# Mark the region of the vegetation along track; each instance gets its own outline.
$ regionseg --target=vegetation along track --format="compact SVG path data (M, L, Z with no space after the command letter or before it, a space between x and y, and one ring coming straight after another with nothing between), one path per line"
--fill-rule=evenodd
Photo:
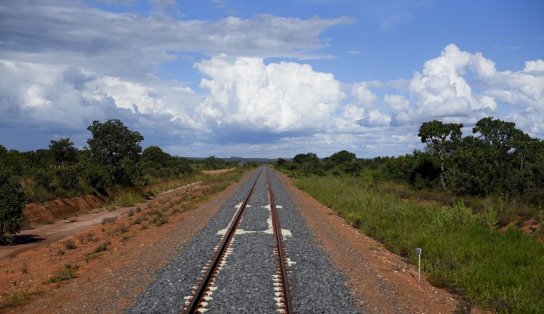
M192 296L188 297L182 313L196 313L205 312L207 304L214 289L214 280L216 275L224 264L227 257L230 252L229 248L232 242L240 221L243 216L258 180L263 172L262 167L257 177L253 183L245 199L233 217L228 228L208 263L204 272L193 292ZM276 275L274 276L275 288L275 299L281 313L293 313L288 281L288 261L276 207L274 193L270 179L269 171L265 169L267 180L267 185L273 234L275 241L274 255L276 259Z
M179 254L157 274L155 281L150 284L127 312L132 313L267 313L354 313L358 312L342 275L330 265L324 252L315 244L313 236L288 194L285 188L272 169L264 167L251 173L241 187L222 203L218 212L194 238L184 245Z

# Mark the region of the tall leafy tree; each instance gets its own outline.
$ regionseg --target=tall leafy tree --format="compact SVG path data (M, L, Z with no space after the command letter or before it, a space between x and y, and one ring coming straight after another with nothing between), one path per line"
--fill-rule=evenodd
M51 140L50 142L49 149L52 153L53 157L58 164L71 163L77 161L77 155L78 151L73 142L68 138L62 138L58 140Z
M479 138L502 154L506 154L514 147L516 140L522 136L523 132L515 127L515 123L503 121L492 117L485 117L478 121L473 129L473 133L479 133Z
M105 168L111 177L112 184L130 185L134 184L135 178L135 173L139 172L137 168L137 162L140 158L142 148L140 144L144 138L139 132L130 130L119 119L113 119L102 123L98 121L94 121L87 129L92 133L92 137L87 142L89 147L91 160Z
M93 159L104 165L118 165L123 159L127 159L135 161L139 159L142 148L140 143L144 138L139 132L130 130L118 119L113 119L102 123L98 121L94 121L87 129L92 133L92 137L87 141Z
M19 232L23 225L23 208L25 207L27 199L21 188L20 184L15 181L6 173L0 172L0 242L11 242L13 235Z
M445 181L445 165L446 159L460 140L462 135L461 129L464 125L453 123L444 123L438 120L434 120L429 122L424 122L420 127L418 135L421 139L422 142L427 144L427 147L431 154L439 160L440 164L440 181L443 189L447 189Z

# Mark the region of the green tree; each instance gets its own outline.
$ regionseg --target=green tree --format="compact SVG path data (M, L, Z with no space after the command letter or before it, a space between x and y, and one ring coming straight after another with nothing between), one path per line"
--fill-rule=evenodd
M340 151L335 153L328 157L332 163L337 164L345 164L354 162L356 159L356 154L350 152L346 150L342 150Z
M156 146L150 146L143 150L142 155L142 161L149 162L154 164L158 166L164 167L168 165L172 158L169 154L163 151L160 147Z
M323 175L324 173L321 168L321 164L319 159L315 153L310 152L305 154L297 154L293 159L294 163L293 164L294 168L302 171L303 173L308 174Z
M432 155L438 159L440 163L440 181L443 189L447 189L445 181L445 163L447 158L460 140L462 135L461 129L464 125L453 123L444 123L440 121L435 120L428 122L424 122L420 127L418 135L421 139L422 142L427 144L427 147Z
M346 150L341 150L324 159L324 165L325 169L329 170L333 169L333 174L338 174L342 172L345 173L349 173L353 174L358 172L363 166L357 160L356 154L350 152Z
M310 153L302 154L298 154L294 156L293 161L300 164L305 163L317 163L320 161L315 153L308 152Z
M497 191L499 189L498 184L502 184L499 178L501 176L497 167L496 156L491 147L479 139L472 136L467 136L462 139L457 148L450 157L450 166L448 171L450 187L455 193L485 196Z
M214 156L210 156L205 159L204 158L203 164L206 170L215 170L220 169L224 167L224 160L218 158Z
M0 173L0 242L10 242L13 240L13 236L20 231L23 225L23 209L26 204L26 197L21 188L20 184L16 182L6 173Z
M73 142L68 138L62 138L58 140L51 140L50 143L49 148L56 162L61 165L67 163L72 163L77 161L77 157L78 151Z
M473 133L478 133L480 134L479 138L502 154L507 154L514 146L516 141L521 139L523 132L515 127L515 123L503 121L492 117L485 117L478 121L473 129Z
M276 164L279 168L280 167L286 166L284 165L288 162L283 158L278 158L276 162Z
M113 119L102 123L98 121L94 121L87 129L92 133L92 137L87 142L89 146L91 160L106 169L110 177L113 184L119 184L124 186L133 185L140 177L137 166L137 162L140 158L140 154L142 150L140 143L144 138L139 132L130 130L118 119ZM108 182L108 179L101 179L100 182Z

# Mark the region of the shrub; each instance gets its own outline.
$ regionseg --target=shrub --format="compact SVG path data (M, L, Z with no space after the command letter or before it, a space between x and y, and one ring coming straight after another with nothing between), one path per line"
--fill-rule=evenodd
M77 247L76 243L71 239L70 239L66 241L65 240L64 244L66 248L66 249L71 250L76 249Z
M168 217L162 213L160 212L159 212L155 214L152 219L152 223L158 226L162 225L168 222Z
M52 283L57 283L63 281L72 279L77 277L76 273L79 268L79 266L77 265L65 264L64 267L58 270L53 273L52 277L49 278L49 282Z
M104 251L106 251L108 248L110 244L109 240L108 242L105 242L101 244L96 248L94 252L97 253Z
M37 290L39 291L34 291L30 292L26 291L20 292L16 292L10 295L6 296L1 299L0 300L0 312L6 309L19 306L28 302L32 297L42 295L43 293L44 292Z
M103 225L115 223L117 219L116 215L115 217L107 217L103 219L102 224Z

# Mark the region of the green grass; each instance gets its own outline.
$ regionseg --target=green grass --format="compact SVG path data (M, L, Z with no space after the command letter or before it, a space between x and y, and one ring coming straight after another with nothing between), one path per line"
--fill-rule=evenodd
M146 201L146 197L144 196L142 192L134 190L124 190L126 191L122 191L115 196L111 203L116 206L126 207L131 206L132 206L137 203L142 203Z
M15 307L28 303L34 296L39 296L44 294L44 291L39 291L23 292L17 292L7 296L3 296L0 302L0 311L6 310Z
M472 215L472 210L459 203L450 207L437 204L426 206L410 201L403 200L392 194L375 191L371 181L362 177L343 177L326 176L322 177L300 177L295 180L297 186L306 191L321 202L333 209L350 223L368 235L382 242L389 250L406 258L410 262L416 265L415 247L423 248L422 267L428 274L432 284L459 293L471 303L498 312L533 313L544 312L544 243L538 242L514 228L502 233L489 227L482 215Z
M76 273L79 268L79 266L77 265L65 264L63 268L59 269L53 273L53 275L49 278L49 282L52 283L57 283L63 281L69 280L77 277Z

